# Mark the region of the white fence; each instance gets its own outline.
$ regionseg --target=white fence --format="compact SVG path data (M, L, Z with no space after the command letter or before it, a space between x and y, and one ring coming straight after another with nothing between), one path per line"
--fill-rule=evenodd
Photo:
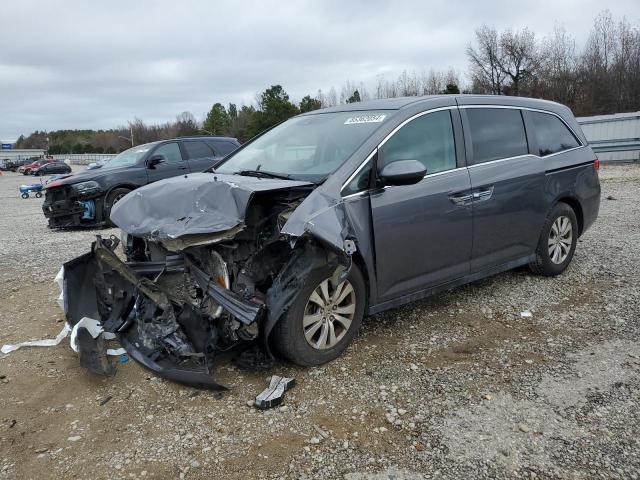
M73 165L87 165L90 163L105 159L109 159L115 157L115 154L60 154L51 156L58 161L67 161Z
M610 162L640 162L640 112L634 112L588 117L581 117L577 119L590 145L601 161Z

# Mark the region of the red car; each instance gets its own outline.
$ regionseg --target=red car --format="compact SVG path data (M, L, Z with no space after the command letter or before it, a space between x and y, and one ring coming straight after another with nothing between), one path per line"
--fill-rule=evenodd
M34 162L27 164L24 165L18 168L18 172L23 174L24 175L28 175L32 172L30 171L37 169L43 165L55 161L52 159L41 159Z

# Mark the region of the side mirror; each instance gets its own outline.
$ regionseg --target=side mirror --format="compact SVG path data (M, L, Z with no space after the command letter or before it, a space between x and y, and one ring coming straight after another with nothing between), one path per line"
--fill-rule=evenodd
M426 169L422 163L416 160L399 160L390 163L383 167L379 174L379 176L385 186L390 185L410 185L415 184L422 180L426 174Z
M166 159L164 155L158 154L150 157L147 161L147 166L149 169L153 169L157 165L166 161Z

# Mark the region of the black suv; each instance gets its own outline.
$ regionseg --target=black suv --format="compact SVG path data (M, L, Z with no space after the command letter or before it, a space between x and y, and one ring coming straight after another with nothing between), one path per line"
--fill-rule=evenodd
M88 226L92 227L108 225L110 212L114 204L132 190L159 180L188 173L204 171L238 148L240 144L237 139L226 137L180 137L182 138L161 141L140 145L123 152L108 161L102 168L95 170L86 170L51 183L46 187L43 211L50 228L59 228Z

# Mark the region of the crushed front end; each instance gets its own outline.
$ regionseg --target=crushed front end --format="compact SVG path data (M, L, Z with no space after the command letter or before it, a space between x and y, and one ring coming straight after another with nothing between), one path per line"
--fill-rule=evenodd
M164 378L202 388L221 389L213 375L213 367L222 352L252 347L264 358L272 358L268 342L270 331L292 300L309 270L321 264L344 270L344 257L324 248L312 238L293 239L281 232L290 215L314 188L302 182L277 181L272 183L232 179L224 182L208 173L198 181L191 179L169 179L157 198L157 186L143 187L117 204L111 218L123 228L122 249L118 249L119 239L97 237L90 252L64 264L65 308L68 323L73 326L84 317L98 319L105 331L114 333L131 358ZM179 201L174 194L182 191ZM160 197L165 208L159 208ZM168 205L167 198L176 200Z
M53 182L45 188L45 197L42 207L44 215L48 220L48 227L53 228L65 228L85 226L96 226L103 222L102 216L104 193L96 181L87 181L75 184L63 184L59 182Z
M203 388L221 389L211 374L216 353L230 348L242 340L253 340L257 335L258 321L262 315L263 305L260 301L244 299L228 289L229 277L223 260L213 252L205 258L197 252L174 254L154 245L147 248L136 239L125 248L132 261L124 261L115 253L119 242L116 238L106 239L97 236L91 252L64 264L65 306L68 324L74 325L84 317L100 319L105 331L114 333L132 358L159 375L171 380ZM236 316L223 315L224 309L235 312ZM108 372L94 371L103 374Z

